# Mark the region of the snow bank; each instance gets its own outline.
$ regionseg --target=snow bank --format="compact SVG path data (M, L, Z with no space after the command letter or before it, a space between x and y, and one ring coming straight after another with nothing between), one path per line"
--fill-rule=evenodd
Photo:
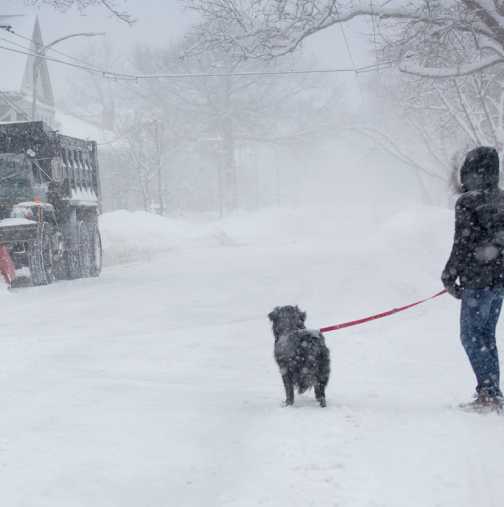
M103 244L105 265L109 265L148 260L164 252L191 246L196 246L200 243L210 246L219 244L219 239L207 232L206 227L180 219L172 219L140 211L136 212L121 210L105 214L100 217L100 226Z
M340 242L349 238L358 239L363 236L367 236L372 229L393 213L390 209L385 207L379 208L356 206L319 205L293 208L268 208L254 212L239 212L233 214L221 221L219 225L226 234L238 243L252 244L267 242L274 242L278 244L301 243L308 241L313 241L325 243Z
M382 207L344 206L313 206L298 208L271 208L253 212L237 212L221 220L199 217L173 219L144 212L115 211L102 215L100 222L103 239L105 265L110 265L149 260L161 254L172 251L205 247L237 247L249 245L261 246L310 245L339 252L352 250L365 257L389 254L425 260L427 254L433 259L446 250L451 238L452 212L441 208L418 207L396 212L392 208Z
M359 233L358 222L370 221L364 227L375 225L381 215L377 213L372 215L364 213L361 208L343 208L318 206L295 209L271 208L254 212L237 212L221 220L209 218L204 216L178 219L163 217L145 212L116 211L102 215L100 222L103 239L105 265L109 265L151 259L160 254L179 249L203 247L231 247L247 245L273 244L282 245L310 241L337 241L338 237L351 235L353 231Z

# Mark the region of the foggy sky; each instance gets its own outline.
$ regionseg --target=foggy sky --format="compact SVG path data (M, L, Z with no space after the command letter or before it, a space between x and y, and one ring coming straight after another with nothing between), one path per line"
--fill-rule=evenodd
M112 46L126 51L138 44L164 47L180 39L196 20L195 14L182 7L180 0L128 0L123 6L138 20L132 27L110 15L104 8L97 7L89 8L83 13L73 10L61 13L47 6L35 8L26 5L25 0L2 0L0 10L1 14L25 14L25 18L13 21L14 28L24 35L30 36L35 13L39 16L45 44L68 33L87 31L106 32L106 37ZM351 61L343 40L340 27L336 26L312 37L305 44L304 51L312 67L332 67L351 66ZM350 43L352 55L358 66L373 62L372 47L368 39L369 26L366 20L359 20L345 26L345 31ZM64 93L65 88L62 83L69 74L77 71L55 64L49 64L57 99L59 93ZM75 39L66 41L58 45L58 49L72 55L81 56L90 39ZM355 75L341 75L341 82L350 92L349 96L359 102L359 94ZM23 55L19 55L20 64L27 60ZM16 66L16 74L20 67Z
M74 9L63 13L47 6L42 6L38 8L27 6L25 0L2 0L0 9L2 13L22 14L31 17L38 13L45 38L48 41L68 33L84 31L104 31L111 40L130 45L141 43L162 46L174 41L188 29L194 17L191 13L181 7L180 1L175 0L130 0L123 5L138 21L130 26L112 16L104 7L92 7L81 13ZM72 45L78 46L78 42L73 40ZM17 21L13 20L14 29Z

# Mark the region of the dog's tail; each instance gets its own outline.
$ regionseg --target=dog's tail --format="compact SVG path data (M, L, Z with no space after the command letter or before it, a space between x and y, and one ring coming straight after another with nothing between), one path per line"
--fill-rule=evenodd
M322 377L328 376L329 372L329 361L328 350L325 344L323 336L317 331L310 331L306 330L300 333L300 347L298 348L299 360L298 364L300 368L298 374L297 385L299 394L303 393L321 381L323 381Z
M314 386L314 379L312 380L305 377L304 378L302 377L297 385L299 394L303 394L304 393Z

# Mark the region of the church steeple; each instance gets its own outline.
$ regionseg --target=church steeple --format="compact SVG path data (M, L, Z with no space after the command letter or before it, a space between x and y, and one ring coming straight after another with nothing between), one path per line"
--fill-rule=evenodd
M38 65L37 88L37 100L50 108L54 108L54 96L46 59L30 55L27 60L23 76L21 88L21 92L28 96L32 96L33 90L33 80L34 62ZM32 40L30 48L30 52L34 54L43 51L44 45L41 32L39 20L37 15L33 31Z

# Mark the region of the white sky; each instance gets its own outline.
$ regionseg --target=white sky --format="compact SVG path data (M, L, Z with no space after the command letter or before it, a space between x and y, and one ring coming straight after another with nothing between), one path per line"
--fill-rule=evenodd
M39 16L45 44L65 34L85 31L106 32L106 37L113 47L127 49L137 44L143 44L163 47L179 39L188 30L195 19L195 15L182 7L180 0L129 0L123 5L138 21L131 27L113 17L103 8L88 8L84 14L74 10L62 14L47 6L35 8L26 5L25 0L1 0L0 14L22 14L26 17L12 20L15 30L24 35L31 36L35 13ZM342 37L340 27L335 27L311 38L305 45L305 51L311 58L313 67L333 67L350 66L351 62ZM370 32L368 22L361 20L344 27L357 65L369 64L373 57L370 52L372 47L366 34ZM9 54L4 50L0 50L0 66L10 72L0 72L0 89L18 89L26 60L26 56ZM56 96L66 88L62 84L70 74L75 75L75 70L51 64L50 69ZM66 41L57 46L59 50L72 55L80 56L90 41L85 39L75 39ZM342 76L342 82L356 95L355 77L351 75ZM4 33L0 33L0 37L8 38L17 42L22 42ZM6 44L0 40L0 46Z
M84 31L105 31L110 39L133 44L139 42L144 42L148 44L164 45L182 35L190 25L193 17L189 12L182 8L179 0L130 0L124 4L126 10L132 13L137 20L135 24L131 26L119 21L103 8L99 7L89 8L82 14L75 10L71 10L66 13L61 13L47 6L42 6L38 8L27 6L25 0L2 0L0 9L1 13L20 13L28 16L39 15L45 37L48 41L68 33ZM18 23L14 19L14 24Z

